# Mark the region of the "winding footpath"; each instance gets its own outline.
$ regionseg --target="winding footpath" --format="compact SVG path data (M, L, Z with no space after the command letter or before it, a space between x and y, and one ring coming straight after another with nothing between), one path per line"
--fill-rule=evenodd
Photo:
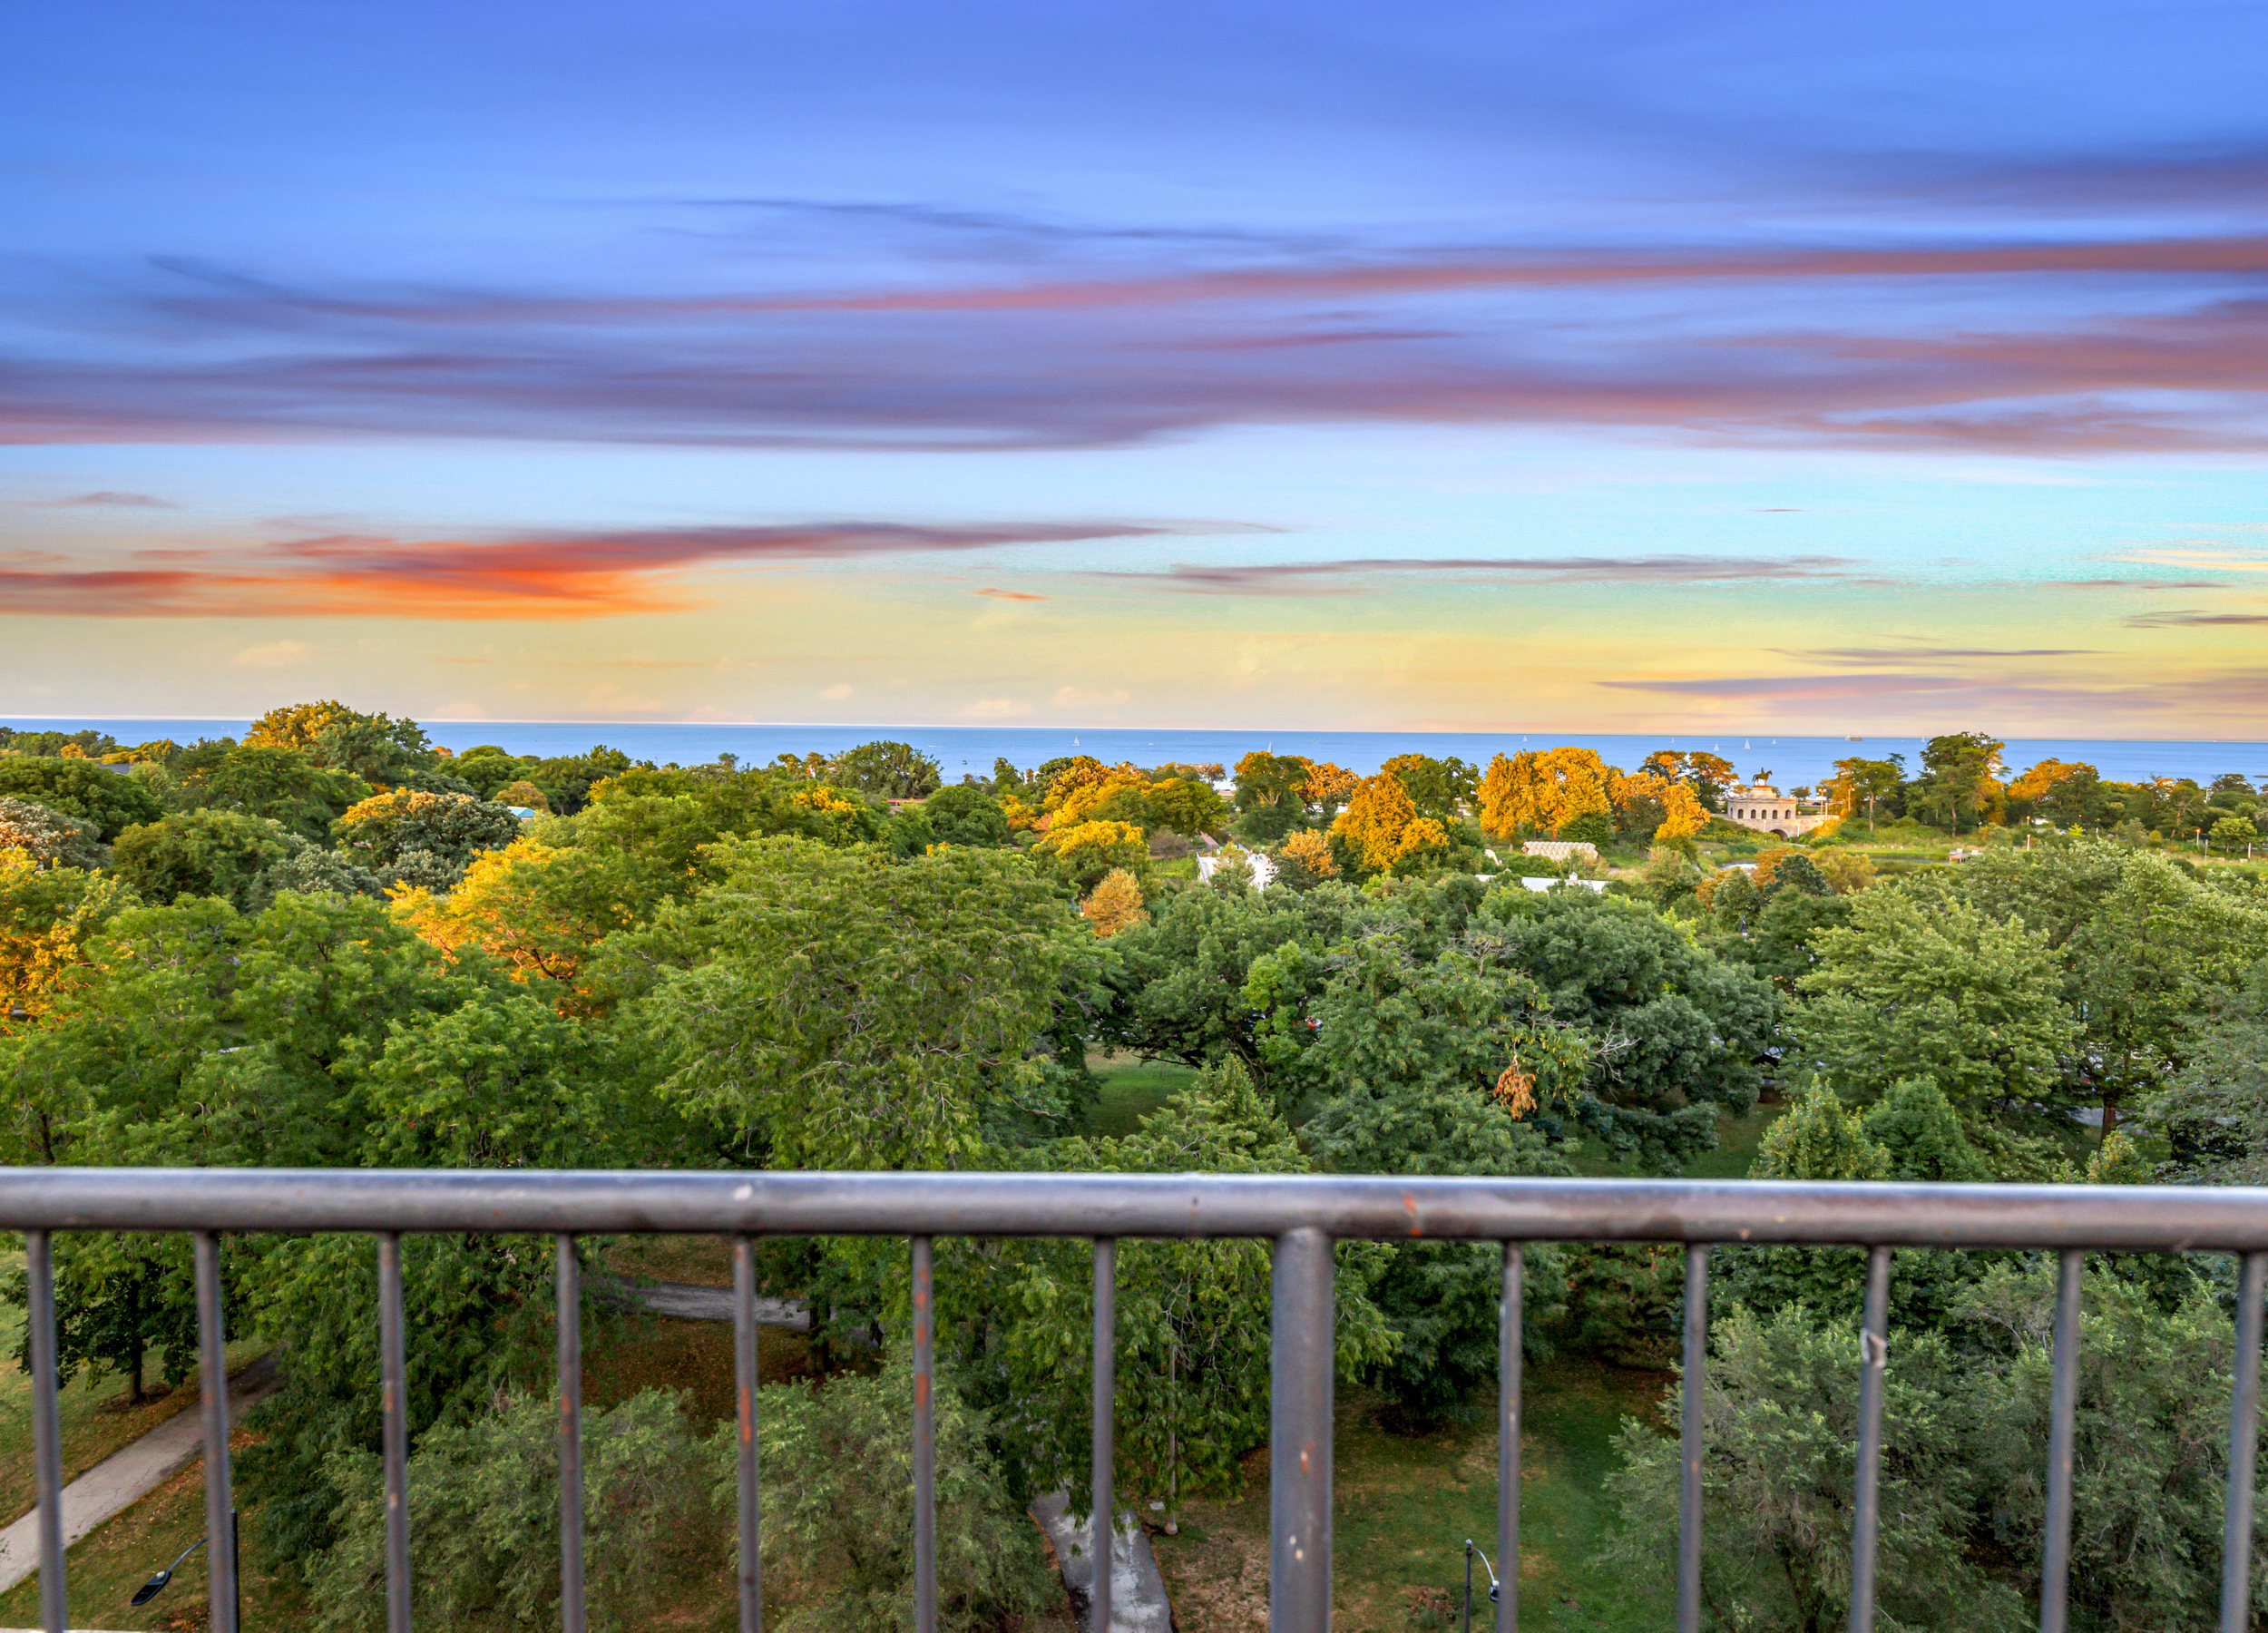
M64 1490L64 1535L66 1548L155 1489L202 1453L201 1414L193 1403L71 1481ZM37 1508L0 1531L0 1592L6 1592L36 1570L38 1564ZM242 1369L230 1384L230 1418L232 1424L281 1385L282 1379L272 1357L262 1357Z

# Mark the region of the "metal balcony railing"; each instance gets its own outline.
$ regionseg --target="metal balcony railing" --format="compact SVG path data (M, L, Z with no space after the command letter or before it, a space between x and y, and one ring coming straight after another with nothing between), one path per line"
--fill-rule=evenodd
M219 1235L238 1232L367 1233L377 1237L389 1633L412 1627L400 1236L418 1232L547 1233L556 1237L563 1628L583 1633L578 1234L719 1234L734 1242L739 1467L739 1623L761 1628L753 1243L758 1237L865 1235L911 1239L917 1628L934 1633L936 1608L934 1495L932 1239L938 1236L1091 1237L1095 1277L1094 1512L1111 1514L1115 1242L1121 1237L1262 1237L1273 1240L1270 1627L1274 1633L1324 1633L1331 1619L1334 1241L1421 1237L1502 1244L1498 1557L1505 1562L1497 1628L1517 1628L1523 1245L1560 1240L1678 1241L1686 1247L1677 1629L1697 1633L1701 1617L1703 1396L1708 1257L1715 1244L1848 1246L1869 1249L1862 1324L1850 1628L1872 1629L1889 1282L1897 1248L2042 1249L2058 1254L2040 1628L2065 1628L2082 1259L2087 1250L2233 1252L2242 1260L2229 1435L2220 1628L2247 1628L2263 1271L2268 1271L2268 1189L1079 1174L560 1172L52 1169L0 1170L0 1228L26 1233L44 1628L64 1633L65 1608L51 1234L83 1230L193 1233L199 1314L209 1535L221 1536L231 1509ZM208 1550L213 1628L235 1633L232 1552ZM1109 1627L1110 1571L1096 1571L1091 1628Z

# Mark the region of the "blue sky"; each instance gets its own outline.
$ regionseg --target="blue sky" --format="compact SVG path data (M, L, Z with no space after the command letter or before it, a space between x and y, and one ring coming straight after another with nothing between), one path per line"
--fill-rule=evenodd
M0 713L234 712L316 692L421 715L1631 729L1984 729L2250 736L2268 695L2268 15L2255 7L1926 5L1841 16L1810 6L953 8L94 5L18 18L0 78Z

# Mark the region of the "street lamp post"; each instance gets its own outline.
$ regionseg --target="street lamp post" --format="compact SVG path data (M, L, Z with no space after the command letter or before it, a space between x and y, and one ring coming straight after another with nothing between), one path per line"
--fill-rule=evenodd
M150 1602L169 1585L174 1573L208 1539L201 1535L168 1566L155 1572L131 1598L130 1606L140 1607ZM236 1510L231 1509L230 1518L230 1549L233 1561L239 1558ZM240 1572L234 1577L237 1584L235 1625L241 1629L240 1596Z
M1471 1616L1473 1598L1472 1563L1476 1554L1489 1575L1488 1601L1497 1603L1499 1597L1499 1579L1485 1553L1469 1538L1464 1544L1464 1585L1462 1612L1462 1633L1471 1633Z

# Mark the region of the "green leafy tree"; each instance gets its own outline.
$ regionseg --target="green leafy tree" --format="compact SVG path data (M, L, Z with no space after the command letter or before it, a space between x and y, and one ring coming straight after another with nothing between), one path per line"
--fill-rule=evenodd
M2084 1028L2082 1046L2066 1058L2068 1093L2103 1106L2106 1133L2115 1131L2124 1105L2148 1100L2182 1069L2210 994L2239 985L2248 970L2268 955L2268 905L2201 883L2170 858L2088 838L2024 853L1992 854L1935 885L1934 892L1971 902L1992 916L2011 918L2035 930L2052 951L2060 973L2060 997Z
M2268 1185L2268 962L2255 967L2242 988L2210 1000L2188 1058L2166 1090L2144 1109L2137 1122L2144 1134L2165 1140L2170 1152L2167 1177L2184 1183Z
M887 798L919 799L938 790L941 783L940 763L906 744L894 741L878 741L857 746L836 757L829 768L829 779L838 787Z
M1714 1325L1704 1388L1702 1601L1714 1625L1790 1633L1831 1633L1848 1615L1856 1460L1858 1364L1850 1330L1821 1326L1798 1307L1763 1316L1735 1306ZM2021 1623L2019 1598L1977 1565L1969 1540L1978 1472L1962 1453L1971 1430L1955 1361L1940 1335L1893 1333L1886 1371L1876 1560L1878 1605L1884 1618L1905 1628L2007 1628ZM1620 1436L1621 1465L1607 1481L1621 1510L1608 1560L1666 1600L1673 1586L1677 1552L1663 1542L1677 1532L1681 1472L1677 1442L1627 1419Z
M1303 893L1273 890L1239 895L1212 891L1184 891L1162 897L1148 924L1130 926L1110 939L1116 957L1108 977L1113 1002L1099 1022L1100 1041L1121 1051L1198 1066L1226 1051L1242 1061L1279 1106L1289 1103L1273 1083L1274 1071L1292 1059L1270 1057L1259 1041L1255 1010L1246 998L1246 981L1256 958L1287 944L1303 943L1318 950L1371 909L1360 895L1334 881Z
M874 1375L842 1374L819 1386L799 1383L766 1387L761 1395L763 1530L767 1600L783 1587L796 1607L782 1625L787 1633L896 1633L913 1621L914 1504L908 1422L915 1388L902 1346L894 1346L888 1362ZM1010 1496L987 1442L992 1425L967 1403L950 1369L941 1368L933 1384L938 1628L951 1633L980 1633L1035 1619L1061 1589L1051 1580L1036 1529ZM728 1470L718 1482L720 1504L730 1491Z
M972 786L964 784L941 789L927 798L922 807L937 843L1000 849L1012 844L1012 836L1004 812L998 800Z
M1756 1178L1833 1181L1877 1180L1889 1177L1889 1154L1867 1137L1858 1117L1847 1111L1833 1090L1816 1087L1804 1095L1765 1131L1751 1172Z
M152 1397L148 1385L153 1362L161 1366L165 1388L175 1388L196 1371L198 1331L189 1239L185 1237L74 1233L56 1239L57 1280L75 1296L59 1302L56 1325L57 1375L65 1383L80 1370L122 1377L126 1403L139 1406ZM18 1364L29 1366L27 1351L17 1354ZM10 1289L21 1303L21 1287Z
M0 796L36 804L66 816L93 823L100 841L110 844L129 826L156 821L164 815L164 806L144 778L119 773L94 761L75 758L0 755Z
M1957 1113L1933 1079L1921 1077L1895 1082L1860 1120L1865 1139L1882 1151L1888 1166L1884 1178L1908 1183L1983 1182L1994 1177L1965 1134Z
M1239 837L1260 846L1273 845L1305 822L1305 787L1309 770L1307 762L1296 757L1256 750L1244 756L1236 766L1234 806L1237 814L1236 826Z
M452 773L465 783L481 798L493 799L506 787L523 780L529 780L535 763L534 758L513 756L497 745L479 745L465 749L450 761Z
M252 723L244 738L246 746L298 750L318 767L351 774L381 787L420 785L440 762L426 734L414 720L357 711L334 699L275 708Z
M1931 1076L1958 1108L1971 1113L2001 1111L2061 1099L2066 1061L2082 1031L2060 998L2061 972L2046 941L2014 921L1997 920L1961 902L1924 906L1894 886L1879 886L1850 898L1850 922L1818 933L1821 966L1797 983L1803 996L1787 1012L1801 1059L1842 1095L1872 1101L1901 1079Z
M264 874L301 848L280 823L268 818L224 809L206 809L177 814L124 830L114 847L114 868L119 879L148 901L168 904L183 895L220 897L241 910L254 907Z
M1847 899L1799 888L1755 888L1738 872L1726 876L1712 895L1709 915L1703 924L1704 943L1710 951L1767 979L1783 993L1794 993L1801 979L1819 966L1818 937L1823 931L1849 923Z
M376 792L369 783L351 773L323 768L300 749L249 743L232 748L190 787L196 803L220 810L273 819L305 840L327 841L333 824L354 806Z
M1956 834L1999 820L2003 811L2003 792L1998 777L2004 744L1981 733L1966 732L1933 737L1922 750L1922 774L1905 791L1904 803L1909 812Z
M1067 971L1096 944L1067 904L1016 855L953 847L896 865L873 850L835 850L806 840L764 838L719 842L720 880L689 901L664 906L650 929L624 938L613 955L656 973L645 1014L668 1065L667 1094L698 1115L714 1119L779 1167L900 1168L962 1166L979 1155L988 1122L1045 1110L1046 1075L1032 1055Z
M1326 982L1305 1002L1286 1002L1299 988L1282 977L1296 946L1258 959L1246 987L1247 1001L1273 1016L1272 1040L1303 1040L1301 1066L1321 1105L1303 1130L1316 1156L1335 1171L1367 1174L1554 1174L1570 1171L1534 1112L1568 1104L1583 1081L1589 1049L1584 1034L1552 1025L1536 983L1510 967L1455 946L1422 963L1393 934L1369 935L1328 955ZM1496 1308L1501 1291L1501 1255L1490 1245L1403 1241L1386 1246L1370 1294L1395 1337L1394 1351L1370 1372L1403 1425L1419 1428L1466 1413L1470 1394L1496 1368ZM1532 1292L1540 1306L1551 1304L1559 1286L1554 1259L1548 1252L1535 1261Z
M1572 816L1556 830L1554 836L1562 840L1587 843L1601 847L1612 842L1613 836L1612 818L1608 812L1589 811Z
M1823 785L1822 793L1839 815L1847 818L1862 814L1867 817L1869 836L1873 835L1878 816L1901 815L1901 794L1905 783L1902 758L1894 756L1882 759L1870 759L1857 756L1834 762L1835 776Z
M602 785L636 768L629 754L600 744L582 755L543 758L524 766L522 774L546 792L556 813L569 816L581 810Z
M1128 1240L1119 1246L1116 1488L1129 1498L1159 1500L1175 1517L1187 1498L1237 1490L1240 1460L1268 1439L1270 1246L1249 1238L1215 1241ZM1010 1449L1036 1491L1067 1486L1082 1510L1091 1465L1086 1400L1091 1357L1092 1276L1085 1243L1023 1243L992 1274L999 1287L985 1302L1009 1312L1003 1343L1008 1397L1017 1408L1000 1419ZM1053 1157L1067 1170L1139 1173L1305 1173L1312 1166L1238 1063L1218 1061L1125 1139L1066 1142ZM1336 1300L1338 1367L1352 1376L1384 1359L1393 1341L1364 1291L1379 1253L1371 1244L1341 1244Z
M1862 1284L1865 1255L1859 1249L1771 1245L1731 1247L1722 1252L1711 1284L1716 1304L1770 1312L1799 1305L1824 1316L1841 1318L1855 1313ZM1860 1118L1847 1110L1832 1090L1816 1086L1801 1096L1766 1130L1751 1169L1751 1178L1841 1182L1882 1180L1891 1176L1890 1154L1867 1136ZM1911 1284L1910 1276L1900 1283L1901 1294Z
M1201 834L1219 834L1227 819L1229 807L1207 782L1176 777L1151 783L1145 791L1150 820L1147 825L1193 838Z
M407 1465L412 1534L413 1612L422 1622L449 1628L533 1627L557 1621L560 1588L559 1409L555 1397L522 1393L458 1423L438 1425L425 1434ZM712 1577L728 1566L730 1488L719 1489L719 1468L730 1469L729 1432L698 1438L679 1400L650 1389L613 1406L584 1406L582 1443L587 1609L592 1629L645 1628L666 1609L676 1577L694 1571ZM380 1458L359 1449L334 1456L327 1470L337 1539L308 1567L314 1627L325 1633L360 1633L385 1628L386 1501Z
M1642 903L1582 892L1500 889L1490 893L1473 918L1471 934L1513 967L1530 973L1547 994L1554 1019L1589 1029L1601 1042L1583 1093L1573 1103L1573 1114L1614 1152L1657 1171L1669 1171L1715 1143L1717 1109L1745 1111L1762 1086L1761 1064L1775 1041L1778 1004L1768 984L1734 963L1697 947L1668 920Z
M2218 1603L2233 1322L2211 1285L2195 1280L2169 1312L2148 1288L2106 1269L2090 1269L2083 1284L2078 1349L2069 1588L2072 1610L2103 1628L2212 1626ZM1955 1333L1980 1354L1957 1427L1979 1513L1991 1516L1989 1538L2018 1580L2038 1581L2046 1535L2045 1465L2052 1384L2053 1271L2047 1265L2001 1265L1984 1276L1959 1310ZM2253 1538L2251 1613L2255 1624L2268 1610L2268 1549Z

